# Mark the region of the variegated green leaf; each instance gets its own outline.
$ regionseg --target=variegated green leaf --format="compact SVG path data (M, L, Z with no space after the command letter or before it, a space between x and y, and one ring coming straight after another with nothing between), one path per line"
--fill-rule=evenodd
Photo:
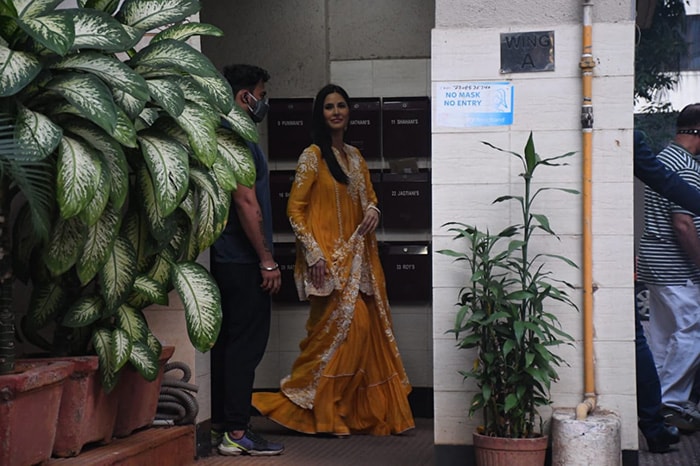
M63 56L69 51L74 39L75 35L73 20L73 15L75 10L64 10L24 20L18 19L17 23L20 27L25 32L36 41L57 54Z
M131 244L135 252L135 256L137 261L137 272L140 273L146 271L150 265L148 258L153 252L149 246L149 232L146 223L142 217L136 210L127 211L123 224L122 229L120 234L126 238Z
M185 19L199 11L201 7L198 0L126 0L123 4L117 16L120 21L133 27L147 31L173 23L179 22Z
M109 252L108 258L99 275L99 282L101 291L107 307L108 311L118 308L127 298L131 292L136 274L136 259L133 247L129 241L122 237L117 237L113 247Z
M91 49L96 49L105 52L119 52L126 51L135 46L137 42L124 28L120 22L116 20L110 15L102 11L89 9L81 9L76 11L75 20L75 37L72 50Z
M237 186L236 177L231 167L219 157L214 163L211 168L212 172L221 188L227 191L234 191Z
M219 226L217 223L217 207L218 196L214 197L202 190L197 198L197 205L195 225L196 225L197 251L202 251L209 247L218 237L215 232ZM225 225L225 218L222 223Z
M210 24L196 23L184 23L172 26L160 32L154 36L151 42L155 42L166 39L172 39L181 41L185 41L194 36L203 36L222 37L224 32L220 29Z
M148 276L160 283L167 289L169 287L171 275L171 270L174 260L173 252L168 249L164 249L156 255L155 261L148 272Z
M248 187L253 187L256 177L256 171L250 148L243 141L238 135L224 128L219 128L217 131L217 142L219 159L228 166L236 178L236 182Z
M159 362L161 357L162 351L162 346L159 340L155 336L149 329L148 336L147 334L146 344L153 353L158 356Z
M110 184L109 189L110 199L115 208L118 209L123 205L127 195L128 187L128 167L125 155L121 145L113 139L95 127L83 121L74 120L63 124L65 129L81 137L92 145L98 152L103 163L110 175Z
M94 74L113 88L128 93L136 99L146 101L150 96L148 87L145 80L122 62L111 56L92 51L87 51L77 54L73 54L52 65L51 68L64 70L69 69L82 71Z
M168 216L176 209L186 193L188 187L189 169L189 159L187 150L180 144L161 134L153 131L145 131L140 134L139 139L143 156L152 178L155 188L156 201L159 205L159 211L162 216Z
M132 342L127 332L122 329L118 328L112 332L114 365L116 371L120 370L129 360L129 355L131 354L132 346Z
M99 361L99 370L100 370L102 386L106 393L110 393L114 388L118 380L118 373L116 367L116 361L114 355L114 345L111 331L104 329L99 329L93 332L92 341L93 346L97 354Z
M41 70L42 66L38 59L33 55L28 53L11 50L6 45L0 45L0 97L8 97L14 95L24 88L34 80Z
M178 123L185 131L188 135L189 141L197 161L210 168L217 156L216 128L219 124L218 117L202 109L202 107L191 102L186 102L184 111L175 119Z
M186 100L199 105L202 109L204 111L214 114L216 114L219 119L218 114L222 112L217 108L216 99L191 76L187 77L180 76L176 77L165 78L179 86Z
M73 217L66 220L60 218L57 220L51 233L45 254L44 260L52 275L57 276L69 270L76 262L82 251L86 235L86 231L81 221L77 217Z
M211 77L202 77L194 75L192 77L208 95L208 101L215 105L219 113L228 114L234 105L234 100L232 90L228 81L221 76Z
M167 79L151 79L147 81L149 90L154 101L164 109L168 114L174 118L179 116L185 108L185 98L184 94L178 85Z
M189 337L194 347L203 353L210 350L217 338L220 330L222 316L220 292L215 282L207 270L197 262L187 262L172 265L172 281L182 301L184 308Z
M62 324L67 327L76 328L84 327L89 325L101 318L104 307L104 303L100 296L91 295L78 298L71 306L68 310L63 320Z
M140 100L135 98L131 95L118 89L113 89L114 102L133 120L137 118L141 112L143 112L147 102L146 100Z
M148 325L147 322L140 311L126 304L123 304L118 307L116 314L116 324L118 328L123 330L127 333L132 344L139 341L145 342Z
M116 239L119 230L120 212L110 205L104 212L104 213L92 227L88 228L84 249L77 263L77 273L80 280L81 284L86 285L100 271L107 261L109 253Z
M132 341L132 346L129 361L134 367L146 380L151 381L155 380L158 375L160 368L158 357L143 341Z
M154 183L147 167L144 164L139 170L137 174L138 189L142 203L140 206L147 218L147 222L150 231L156 240L164 242L169 240L172 235L170 227L158 201Z
M184 198L179 207L186 215L191 222L193 222L195 218L195 213L194 194L191 188L188 192L186 197Z
M111 92L107 86L96 76L89 74L74 72L69 72L56 77L47 84L48 88L59 93L75 107L79 110L84 117L90 120L111 134L115 131L117 119L117 108L113 101Z
M46 158L57 148L61 141L62 133L62 129L43 114L35 112L21 105L19 105L16 124L16 133L21 144L29 148L30 152L36 154L38 160Z
M59 147L59 155L57 169L57 201L63 218L69 218L78 214L86 207L93 197L100 181L102 167L100 161L93 148L72 138L64 136Z
M166 39L155 43L152 43L137 53L127 64L139 72L139 67L144 67L147 69L166 69L170 71L176 70L180 72L192 75L214 77L219 75L218 71L207 57L186 43L170 39Z
M167 305L169 300L167 291L162 284L148 276L143 274L137 276L134 285L134 291L139 295L145 298L145 302L149 304L153 303L154 304Z
M138 147L136 130L132 122L127 114L120 107L116 106L115 108L117 116L116 124L116 128L110 135L123 145L130 148L134 148Z
M257 143L259 137L255 124L247 113L237 105L234 105L229 113L221 116L228 124L233 131L242 137L247 141Z
M24 19L31 18L53 11L63 0L12 0L12 4L13 4L19 17Z
M41 329L49 323L54 321L55 316L64 308L67 296L64 288L58 282L47 282L33 288L27 315L27 325L34 329Z
M79 0L79 6L86 8L92 8L98 10L103 11L111 15L116 12L120 4L120 0Z
M105 210L109 201L109 190L111 183L110 176L108 170L104 166L100 173L100 179L94 195L90 201L78 215L81 220L89 227L94 226L100 218ZM99 154L95 154L99 157Z

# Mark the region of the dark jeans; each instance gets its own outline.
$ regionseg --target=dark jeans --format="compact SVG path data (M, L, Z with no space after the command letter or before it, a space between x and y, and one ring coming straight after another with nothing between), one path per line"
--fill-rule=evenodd
M212 262L211 270L221 292L223 317L221 329L217 340L211 351L212 415L212 425L224 425L227 431L247 429L251 412L251 400L256 367L263 357L269 336L271 315L271 296L260 288L262 279L258 264L224 264Z
M646 339L638 310L635 305L635 317L636 373L637 407L639 427L645 437L654 437L660 434L663 428L663 418L661 414L661 392L660 383L654 360Z

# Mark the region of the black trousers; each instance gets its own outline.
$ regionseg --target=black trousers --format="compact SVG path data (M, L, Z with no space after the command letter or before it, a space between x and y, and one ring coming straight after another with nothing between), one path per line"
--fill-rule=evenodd
M226 431L247 429L250 419L252 394L256 367L263 357L269 336L271 316L271 302L270 295L261 289L262 279L258 264L211 263L211 271L221 291L223 319L220 333L211 353L211 364L212 424L225 426Z

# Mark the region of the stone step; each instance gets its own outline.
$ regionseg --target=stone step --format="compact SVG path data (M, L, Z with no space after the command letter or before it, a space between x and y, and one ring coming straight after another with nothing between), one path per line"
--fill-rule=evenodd
M183 466L192 464L195 457L194 425L187 426L161 427L151 427L136 432L124 438L116 439L107 445L86 446L78 456L71 458L52 458L49 462L44 464L50 466Z

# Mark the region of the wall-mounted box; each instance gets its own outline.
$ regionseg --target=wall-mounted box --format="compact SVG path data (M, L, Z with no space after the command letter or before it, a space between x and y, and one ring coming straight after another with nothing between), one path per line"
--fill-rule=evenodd
M274 248L274 257L280 268L282 282L280 290L277 294L272 295L273 302L284 303L300 303L294 279L294 271L296 259L296 248L294 243L275 243Z
M274 171L270 172L270 187L272 214L273 232L292 232L286 212L289 195L296 171L286 170L284 171Z
M267 118L268 128L268 158L275 161L288 160L296 161L304 149L311 144L312 113L313 99L309 98L288 98L284 99L269 99L270 107Z
M382 104L382 131L383 159L408 158L412 157L421 158L430 158L431 125L430 104L428 97L407 97L403 98L384 98Z
M416 173L383 173L381 184L380 208L382 212L382 221L385 229L429 229L431 225L431 187L430 174L427 170Z
M390 303L403 302L429 302L432 298L432 269L429 243L419 243L389 242L380 244L380 255L387 283L387 292Z
M350 108L350 119L345 139L347 143L358 148L366 160L379 160L381 157L381 103L379 98L352 98Z

